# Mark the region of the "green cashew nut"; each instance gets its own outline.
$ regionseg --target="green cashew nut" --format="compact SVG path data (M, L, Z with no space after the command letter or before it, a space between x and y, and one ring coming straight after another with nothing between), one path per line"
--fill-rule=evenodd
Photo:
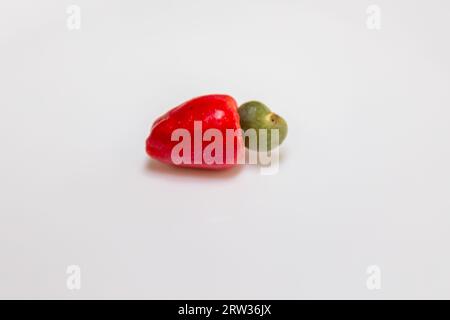
M259 129L267 129L267 150L274 148L281 144L287 136L288 128L286 121L280 116L272 112L267 106L260 102L256 101L251 101L245 103L238 108L238 112L240 116L240 122L241 128L245 131L249 129L256 129L257 133L257 147L261 151L261 147L259 139ZM278 129L279 135L279 141L277 145L271 145L271 129ZM245 139L245 144L247 148L251 147L248 139Z

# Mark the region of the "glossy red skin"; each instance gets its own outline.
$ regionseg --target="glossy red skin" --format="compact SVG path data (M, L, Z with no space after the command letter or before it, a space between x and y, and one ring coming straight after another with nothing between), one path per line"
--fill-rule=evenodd
M208 95L195 98L184 103L172 109L160 117L153 123L150 134L146 142L146 151L149 156L162 162L179 166L206 169L226 169L237 165L238 156L244 152L244 148L241 134L237 135L234 141L234 161L231 163L226 163L226 129L240 129L240 120L237 108L237 103L231 96L225 95ZM194 154L196 151L194 148L194 121L201 121L203 134L208 128L216 128L222 132L223 140L223 159L222 163L206 164L202 156L201 163L194 164ZM179 128L183 128L188 130L191 135L191 164L173 164L171 157L172 148L180 142L171 140L172 131ZM212 142L208 141L202 141L202 150Z

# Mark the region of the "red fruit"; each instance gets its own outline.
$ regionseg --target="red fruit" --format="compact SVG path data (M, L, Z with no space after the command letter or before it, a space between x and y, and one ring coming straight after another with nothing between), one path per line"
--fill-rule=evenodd
M150 134L146 142L146 150L149 156L160 161L178 166L211 169L223 169L238 165L238 160L244 149L236 100L227 95L207 95L192 99L172 109L155 121L152 126ZM174 134L175 129L180 129L184 136ZM190 148L180 148L182 143ZM190 139L185 140L186 134L190 134ZM230 131L236 134L230 137ZM180 163L180 157L185 160ZM220 133L221 137L216 137ZM179 155L178 160L175 156Z

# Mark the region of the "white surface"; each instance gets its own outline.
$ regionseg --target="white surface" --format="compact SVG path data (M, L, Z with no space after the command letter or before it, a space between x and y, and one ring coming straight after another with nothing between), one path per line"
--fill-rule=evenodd
M404 298L450 298L449 218L450 206L450 125L449 1L287 1L110 1L3 0L0 4L0 297L5 298ZM152 121L169 108L195 96L209 93L229 93L241 103L253 99L262 100L287 119L291 129L282 150L282 163L277 175L263 177L255 166L224 173L177 170L150 163L143 148ZM72 292L66 288L66 266L79 265L82 271L82 290ZM66 7L72 3L81 6L81 31L69 31L66 27ZM366 288L366 267L376 264L382 271L382 290L371 291ZM366 28L366 7L375 2L382 10L381 31Z

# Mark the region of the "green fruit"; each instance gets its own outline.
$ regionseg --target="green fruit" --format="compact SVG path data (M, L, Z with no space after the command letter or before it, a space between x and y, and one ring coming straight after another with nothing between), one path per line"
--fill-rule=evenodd
M260 141L259 129L265 129L267 133L267 150L271 150L282 143L286 137L288 129L286 121L280 116L272 112L267 106L260 102L256 101L252 101L245 103L238 108L238 112L240 116L240 124L245 133L249 129L256 129L257 135L257 149L261 151L263 141ZM278 129L279 137L279 142L275 145L272 146L271 139L271 129ZM245 140L245 144L247 148L252 148L247 137Z

